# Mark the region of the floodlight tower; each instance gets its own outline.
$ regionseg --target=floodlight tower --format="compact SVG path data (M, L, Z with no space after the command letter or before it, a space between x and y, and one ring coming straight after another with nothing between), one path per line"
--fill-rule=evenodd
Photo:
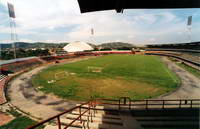
M11 34L11 42L13 42L12 46L13 48L14 56L15 60L17 58L16 53L16 48L15 43L18 39L18 37L16 31L16 24L15 19L16 17L13 4L9 3L7 3L9 16L10 20L10 24Z
M91 32L90 39L93 43L95 42L94 37L94 28L91 28Z
M192 16L188 16L188 20L187 25L188 35L189 43L193 42L191 41L192 27Z

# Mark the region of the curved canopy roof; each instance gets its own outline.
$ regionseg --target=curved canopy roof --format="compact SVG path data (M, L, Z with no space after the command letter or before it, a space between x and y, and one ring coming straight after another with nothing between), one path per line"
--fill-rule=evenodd
M93 48L88 44L84 42L77 41L75 42L70 43L63 48L65 51L70 52L80 52L84 51L93 50Z
M182 8L200 8L200 0L78 0L79 5L80 7L81 13L97 11L107 10L111 10L115 9L118 12L123 12L123 9L163 9Z

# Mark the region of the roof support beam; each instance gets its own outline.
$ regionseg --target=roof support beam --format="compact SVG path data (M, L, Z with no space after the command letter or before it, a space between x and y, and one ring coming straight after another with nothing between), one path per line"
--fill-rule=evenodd
M91 12L95 11L112 10L114 10L113 9L117 11L117 13L122 13L123 11L123 9L171 9L190 8L200 8L200 0L78 0L79 5L80 7L81 13Z

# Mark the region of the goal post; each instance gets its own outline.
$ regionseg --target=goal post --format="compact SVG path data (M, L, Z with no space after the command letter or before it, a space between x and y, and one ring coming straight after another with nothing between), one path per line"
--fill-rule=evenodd
M88 72L92 72L97 73L102 72L102 69L104 68L100 67L88 66Z
M59 80L64 78L68 76L70 74L66 71L64 71L60 72L55 73L54 77L56 79L54 80Z

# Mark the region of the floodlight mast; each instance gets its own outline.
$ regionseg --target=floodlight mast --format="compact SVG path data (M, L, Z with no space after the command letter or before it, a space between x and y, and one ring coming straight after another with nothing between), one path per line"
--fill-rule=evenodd
M188 16L188 20L187 24L188 34L189 43L193 42L190 40L192 40L191 35L192 37L192 16Z
M94 37L94 32L95 34L94 29L95 28L91 28L91 33L90 38L91 36L91 42L94 43L95 42Z
M12 4L8 3L7 2L9 16L10 20L10 24L11 34L11 42L13 42L12 46L13 48L14 56L15 60L17 57L16 52L16 48L15 43L18 39L18 37L16 32L16 28L15 17L16 19L14 7Z

